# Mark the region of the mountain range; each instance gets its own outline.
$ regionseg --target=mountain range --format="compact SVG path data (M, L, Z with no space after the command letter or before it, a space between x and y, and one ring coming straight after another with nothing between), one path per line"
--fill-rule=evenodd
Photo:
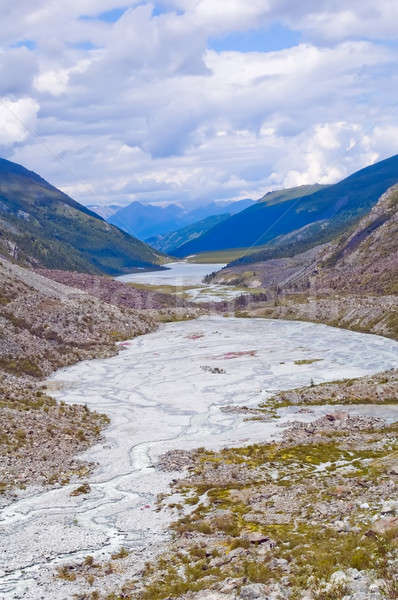
M176 254L179 247L201 236L207 231L219 223L229 218L232 215L228 214L213 215L177 230L172 232L150 238L145 241L154 248L158 250L166 253L172 256Z
M133 271L138 268L159 269L165 258L162 254L107 222L98 215L81 205L36 174L20 165L0 158L0 253L24 265L39 266L92 273L102 273L116 275Z
M250 265L242 261L236 261L209 278L213 283L265 288L269 290L279 289L287 293L333 297L334 294L347 294L393 295L398 293L398 185L394 185L385 192L367 214L330 242L326 244L315 246L305 252L298 252L292 256L253 261Z
M337 184L326 186L307 186L285 190L267 195L253 205L216 225L199 237L178 248L176 255L181 257L198 253L236 248L247 248L259 246L266 246L257 252L247 253L245 257L237 261L248 263L284 256L290 256L329 241L352 225L372 208L382 194L398 180L398 156L394 156L360 170Z
M133 202L129 205L117 211L108 218L108 222L119 227L128 233L148 242L154 238L173 232L207 218L208 217L227 213L231 215L243 210L254 203L255 201L247 199L237 201L214 202L191 209L188 209L175 204L170 204L166 206L159 206L151 204L143 204L137 201Z

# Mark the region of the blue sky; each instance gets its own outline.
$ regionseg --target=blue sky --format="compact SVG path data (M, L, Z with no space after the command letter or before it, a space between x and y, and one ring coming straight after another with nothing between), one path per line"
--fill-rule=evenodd
M398 4L395 0L306 0L300 3L287 0L165 0L151 3L146 1L74 0L62 4L41 0L2 1L2 8L7 17L0 25L0 155L27 165L85 204L126 204L132 201L199 204L213 200L259 197L271 189L317 182L330 183L369 163L397 153L398 119L396 104L398 43L396 28Z
M247 52L266 52L282 50L299 44L302 37L300 33L278 23L274 23L267 27L261 27L257 29L250 29L246 31L238 31L224 34L220 36L215 36L209 39L208 43L208 47L218 52L228 51Z
M78 17L82 20L97 20L102 21L108 23L114 23L119 20L129 7L127 6L123 6L119 7L116 7L108 11L87 15L83 14Z

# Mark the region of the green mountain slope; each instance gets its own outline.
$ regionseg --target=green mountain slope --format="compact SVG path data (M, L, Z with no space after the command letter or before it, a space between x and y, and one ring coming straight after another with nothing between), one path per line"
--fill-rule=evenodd
M305 252L282 258L275 257L251 263L250 266L241 261L236 261L208 278L213 282L219 284L259 287L275 290L276 286L286 294L304 293L306 295L332 298L335 294L384 295L398 295L398 184L387 190L369 212L346 231L327 244L316 246ZM386 303L386 310L395 309L397 305L396 299L391 298L390 306ZM353 304L353 311L357 310Z
M361 170L340 182L309 194L305 190L295 189L282 191L279 198L270 198L271 202L266 202L267 196L261 201L214 227L199 238L179 248L177 255L182 256L195 253L229 248L259 246L270 243L279 237L300 230L305 234L296 238L290 235L287 240L279 239L275 253L265 250L265 255L251 258L247 256L242 260L247 263L263 260L277 256L287 256L307 249L330 240L353 224L369 210L389 187L398 181L398 155Z
M132 271L137 268L157 268L165 260L162 255L145 244L106 222L100 217L51 185L34 172L29 171L22 166L0 158L0 253L22 264L94 273L104 273L115 275Z
M265 216L269 224L278 221L292 203L296 203L298 199L316 192L326 187L317 184L312 186L303 186L270 192L249 207L233 215L227 220L206 232L194 242L181 246L176 256L184 256L208 251L221 250L231 248L243 248L255 245L264 245L269 239L268 233L272 236L272 230L268 231L264 221Z
M271 191L266 194L260 199L257 201L269 206L273 206L280 203L310 195L316 192L329 187L328 185L315 184L313 185L308 185L298 186L293 188L289 188L280 190Z
M176 252L179 247L188 242L197 238L216 225L230 217L230 214L222 214L220 215L214 215L172 232L147 239L146 242L152 247L169 254L172 255Z

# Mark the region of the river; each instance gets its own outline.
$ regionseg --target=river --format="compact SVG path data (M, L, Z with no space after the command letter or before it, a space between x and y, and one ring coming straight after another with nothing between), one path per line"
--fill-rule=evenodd
M225 264L198 264L181 261L165 264L166 270L162 271L142 272L138 272L118 277L119 280L128 283L146 284L152 286L172 286L176 288L176 293L183 295L192 302L208 302L233 299L247 292L242 291L241 289L230 286L223 286L215 284L204 284L203 280L206 276L223 268Z
M156 285L172 285L177 287L196 286L206 287L202 283L203 279L208 275L223 268L226 264L197 264L181 261L177 262L165 264L166 270L147 272L138 272L118 277L119 281Z
M79 561L89 554L100 560L108 558L110 553L124 546L133 551L135 569L167 539L167 516L155 510L156 494L166 492L173 474L160 473L154 466L160 453L176 448L187 449L203 446L211 448L267 441L278 436L282 427L290 418L306 420L326 411L327 407L317 409L313 414L298 413L296 409L282 409L280 420L267 422L245 421L241 415L222 412L221 407L227 405L255 406L279 390L326 381L375 373L398 365L398 343L385 338L347 331L316 324L259 319L253 320L210 316L193 321L165 324L154 333L120 344L120 354L109 359L86 361L58 371L48 381L56 390L53 396L68 403L85 403L91 408L109 415L111 422L104 439L81 457L99 464L88 479L92 491L86 496L71 497L70 493L76 484L49 490L29 490L15 502L4 509L0 516L1 537L0 598L35 600L42 598L57 600L72 597L77 587L51 577L55 567L66 562ZM359 407L350 408L351 412L373 414L376 410L389 420L397 420L397 407ZM215 374L202 367L216 367L226 372ZM295 364L303 359L318 360L310 364Z

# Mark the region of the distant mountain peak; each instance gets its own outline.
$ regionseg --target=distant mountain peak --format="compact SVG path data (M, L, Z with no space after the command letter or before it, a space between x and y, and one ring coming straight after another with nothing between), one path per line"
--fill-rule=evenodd
M144 204L138 201L134 201L129 205L120 209L108 219L109 222L119 227L125 231L143 240L165 235L179 230L207 218L227 213L233 214L241 210L254 203L251 199L243 200L219 202L212 202L192 208L186 208L173 203L163 206L159 206L152 204Z

